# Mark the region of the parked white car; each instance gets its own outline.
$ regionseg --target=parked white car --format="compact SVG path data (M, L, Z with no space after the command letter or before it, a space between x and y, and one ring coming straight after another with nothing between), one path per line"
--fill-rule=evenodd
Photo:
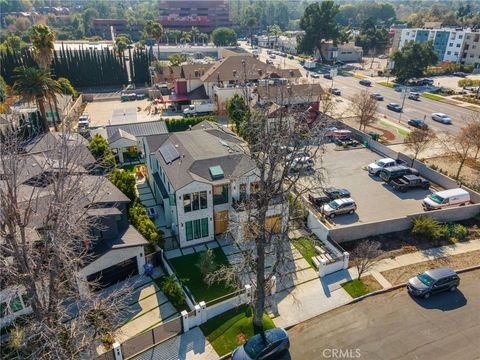
M385 158L375 161L375 162L368 165L368 170L369 174L376 176L380 173L380 171L386 168L398 165L397 161L391 158Z
M78 128L81 129L89 129L90 119L89 115L81 115L79 118L78 124Z
M447 115L443 113L432 113L431 116L432 120L445 124L450 124L452 123L452 119Z

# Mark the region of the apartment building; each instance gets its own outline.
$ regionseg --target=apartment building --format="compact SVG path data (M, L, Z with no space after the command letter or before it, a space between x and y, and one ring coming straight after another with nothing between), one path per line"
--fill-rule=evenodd
M230 27L231 23L229 17L229 5L227 0L162 0L159 6L160 14L158 20L164 28L171 29L176 29L184 31L190 31L192 27L198 28L200 32L205 32L209 33L218 27Z
M479 64L478 51L478 40L480 33L478 30L457 28L409 28L401 30L400 41L392 43L392 49L401 49L407 42L414 41L420 43L431 41L436 52L437 52L439 62L450 62L466 64Z
M167 223L179 240L180 247L186 247L212 241L217 236L224 234L228 231L239 234L235 228L246 214L246 210L242 205L242 201L254 196L258 188L258 176L255 165L247 155L244 141L223 126L205 121L186 131L146 137L146 147L149 154L147 161L148 180L157 202L163 207ZM288 216L288 210L284 208L283 201L270 204L267 223L272 231L280 231Z

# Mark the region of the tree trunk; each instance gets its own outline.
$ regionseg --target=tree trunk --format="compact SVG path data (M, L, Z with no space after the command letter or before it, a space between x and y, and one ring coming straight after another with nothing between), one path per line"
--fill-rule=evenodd
M459 167L457 173L455 177L456 180L459 180L460 174L464 164L466 160L466 157L464 157L460 162Z
M47 117L46 114L44 102L44 98L42 97L37 97L37 105L38 105L41 116L44 129L44 132L49 132L50 130Z
M254 333L259 333L263 332L263 315L265 307L265 267L265 245L263 239L257 239L257 250L256 273L256 278L257 282L255 291L254 306L254 315L253 319Z
M475 156L474 157L474 161L477 161L479 153L480 153L480 146L478 146L476 150Z
M322 51L322 42L320 41L321 42L317 45L318 51L319 49L319 53L322 63L323 63L325 59Z

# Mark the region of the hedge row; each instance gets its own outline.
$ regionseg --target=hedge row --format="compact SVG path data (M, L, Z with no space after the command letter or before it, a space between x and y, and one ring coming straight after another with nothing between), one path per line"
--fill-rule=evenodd
M204 116L198 116L179 118L169 118L163 119L166 123L167 128L169 132L178 132L188 130L190 126L194 126L203 121L208 121L216 123L218 122L214 116L210 115Z

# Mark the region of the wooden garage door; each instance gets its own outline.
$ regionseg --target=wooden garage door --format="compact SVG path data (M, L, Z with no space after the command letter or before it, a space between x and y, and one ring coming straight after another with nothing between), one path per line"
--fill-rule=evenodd
M96 281L102 288L110 286L116 283L125 279L130 276L136 275L138 274L137 257L133 257L129 259L98 272L90 275L87 278L88 281Z
M214 215L214 225L215 235L217 235L225 233L228 229L229 222L228 219L228 210L224 211L215 212Z
M280 233L281 231L281 216L272 216L266 218L265 226L267 230L271 233Z

